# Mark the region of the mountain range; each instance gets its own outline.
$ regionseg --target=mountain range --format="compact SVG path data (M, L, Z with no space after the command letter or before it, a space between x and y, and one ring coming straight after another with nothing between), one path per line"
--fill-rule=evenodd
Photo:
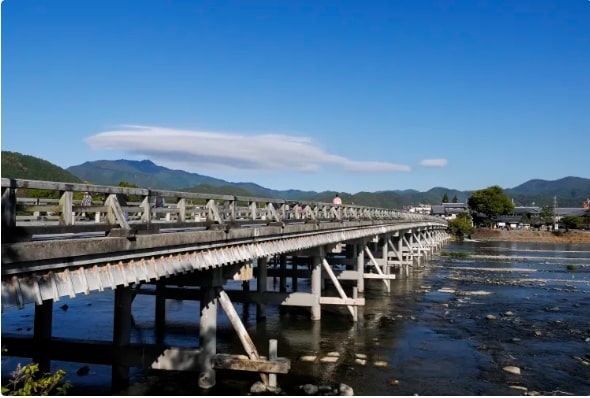
M38 158L14 152L1 151L1 173L3 177L72 182L85 182L100 185L118 185L121 181L141 187L182 191L239 195L278 198L290 200L331 201L335 191L272 190L254 183L244 182L235 183L195 173L170 169L155 164L149 160L136 161L128 160L105 160L91 161L64 169ZM552 206L556 197L559 207L582 207L582 202L590 198L590 179L578 177L569 176L556 180L531 179L513 188L503 188L505 193L511 198L517 206ZM466 202L472 192L442 187L435 187L425 192L413 190L393 190L373 192L360 192L354 194L339 192L344 202L372 206L401 208L421 203L430 204L440 204L445 194L450 202L454 199L460 202Z

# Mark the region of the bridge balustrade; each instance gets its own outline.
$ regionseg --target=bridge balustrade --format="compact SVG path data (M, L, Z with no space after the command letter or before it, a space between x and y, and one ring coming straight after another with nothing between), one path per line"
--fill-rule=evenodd
M326 222L353 220L385 220L432 221L441 222L441 218L394 209L378 208L351 204L335 205L331 203L312 201L297 201L274 198L254 197L205 193L185 192L145 188L137 188L2 178L2 219L3 241L19 239L16 227L20 227L21 235L24 227L26 236L43 232L72 232L107 231L111 229L130 230L151 225L147 230L153 233L159 226L163 228L185 227L230 227L254 224ZM94 199L91 207L82 206L82 192L88 192ZM157 196L165 198L167 205L161 208L153 206ZM88 214L95 216L89 221Z

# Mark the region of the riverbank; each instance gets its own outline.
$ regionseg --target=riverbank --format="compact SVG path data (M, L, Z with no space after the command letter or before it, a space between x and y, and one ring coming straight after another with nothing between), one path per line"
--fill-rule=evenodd
M472 234L470 238L481 241L508 241L523 242L546 243L575 244L590 244L590 231L560 231L556 232L540 231L534 231L512 230L511 231L501 230L478 229Z

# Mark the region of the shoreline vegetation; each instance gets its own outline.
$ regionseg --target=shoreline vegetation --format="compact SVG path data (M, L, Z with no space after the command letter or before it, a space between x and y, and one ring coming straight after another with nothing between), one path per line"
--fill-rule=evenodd
M499 230L477 229L471 234L471 238L480 241L532 242L537 243L585 244L590 244L590 231L565 231L565 230L553 232L547 231Z

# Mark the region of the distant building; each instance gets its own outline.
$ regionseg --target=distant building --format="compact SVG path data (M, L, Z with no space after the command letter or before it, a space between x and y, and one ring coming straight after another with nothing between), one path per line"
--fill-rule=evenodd
M431 209L432 211L431 205L424 204L420 204L417 206L413 206L408 208L408 211L411 213L423 214L427 215L431 214Z
M467 204L463 203L443 203L440 205L433 205L431 208L431 215L443 218L447 220L451 220L457 217L458 214L469 214L470 212Z
M541 207L533 206L516 206L512 214L499 216L497 217L496 228L526 229L530 228L529 222L537 222L535 224L543 223L540 217L543 209ZM583 216L586 210L583 208L562 208L558 207L554 209L555 222L559 222L563 217L570 216ZM523 220L530 220L527 222L523 222Z

